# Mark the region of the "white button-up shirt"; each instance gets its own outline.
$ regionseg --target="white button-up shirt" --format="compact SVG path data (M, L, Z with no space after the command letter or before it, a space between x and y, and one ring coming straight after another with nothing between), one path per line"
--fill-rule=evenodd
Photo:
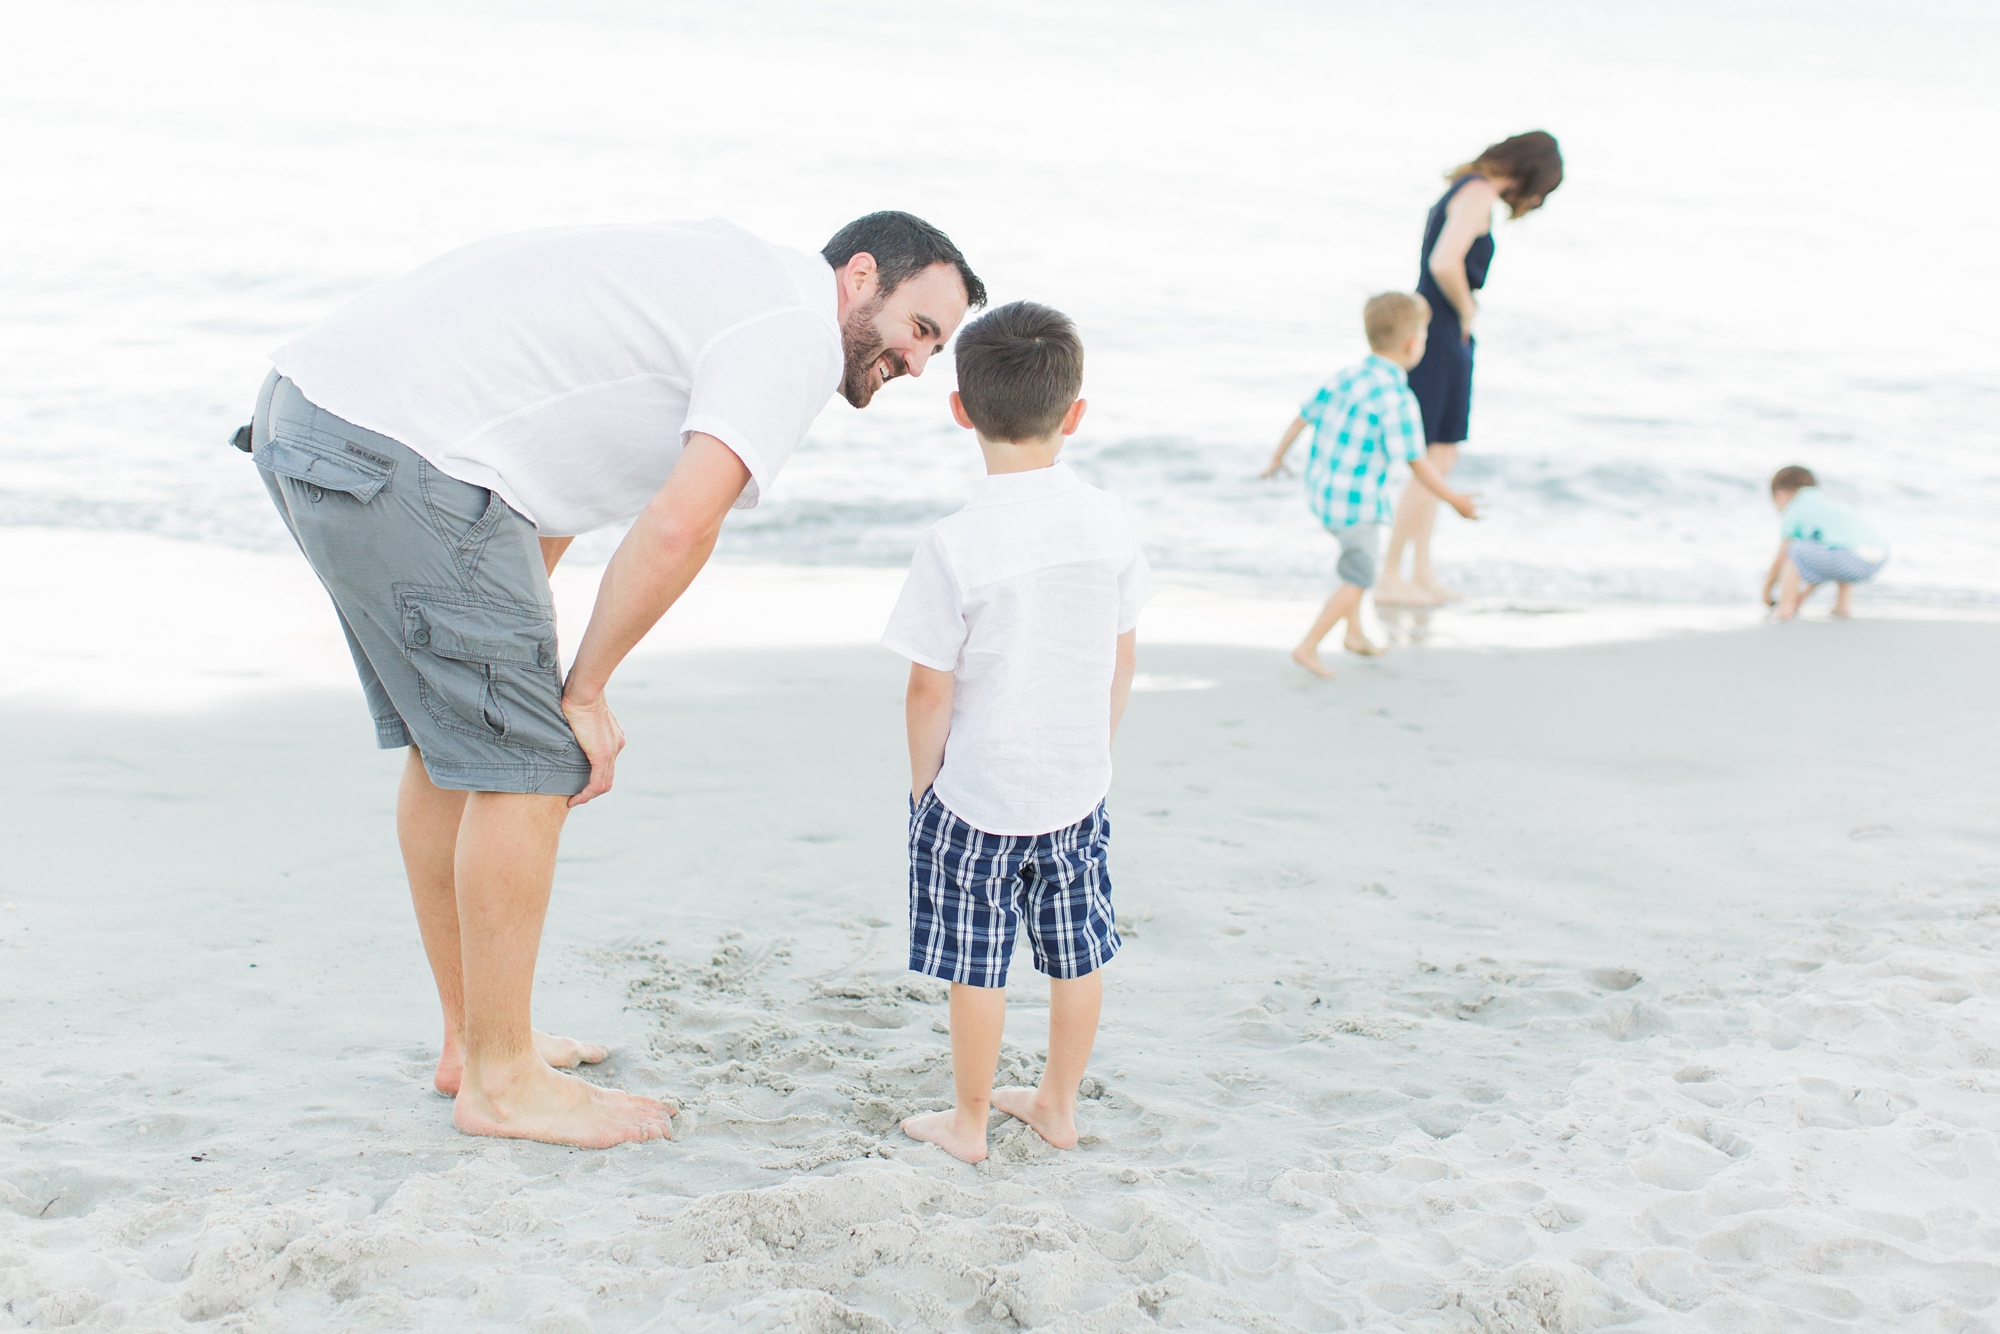
M1003 835L1033 835L1061 829L1089 815L1111 786L1110 699L1118 637L1133 628L1154 587L1151 571L1117 499L1082 482L1065 463L1050 468L986 476L965 508L941 521L925 535L881 643L918 664L955 674L953 713L945 758L933 789L945 808L982 831Z

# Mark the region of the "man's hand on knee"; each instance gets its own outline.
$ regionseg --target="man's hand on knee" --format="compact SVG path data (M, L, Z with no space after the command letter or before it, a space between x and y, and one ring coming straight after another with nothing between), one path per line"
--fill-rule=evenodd
M603 694L588 704L565 693L561 702L563 711L581 748L592 766L588 784L568 801L569 807L574 808L612 789L616 757L626 744L623 730Z

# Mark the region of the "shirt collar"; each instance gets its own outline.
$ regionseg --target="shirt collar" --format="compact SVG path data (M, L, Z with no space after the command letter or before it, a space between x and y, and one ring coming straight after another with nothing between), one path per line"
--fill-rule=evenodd
M1371 364L1380 370L1386 371L1400 384L1407 384L1407 371L1401 366L1380 354L1371 352L1363 364Z
M1066 462L1058 461L1052 467L1005 474L990 474L981 480L967 504L966 509L1044 499L1083 484Z

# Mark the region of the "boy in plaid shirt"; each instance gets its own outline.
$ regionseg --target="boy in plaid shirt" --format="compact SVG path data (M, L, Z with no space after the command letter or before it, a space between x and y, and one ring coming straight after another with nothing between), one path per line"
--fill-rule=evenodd
M1373 297L1364 305L1364 327L1372 352L1364 361L1331 377L1302 409L1284 433L1263 478L1283 470L1286 453L1309 424L1315 431L1303 474L1309 507L1340 544L1336 572L1341 583L1292 655L1301 666L1323 679L1335 674L1319 657L1318 644L1342 620L1348 622L1343 647L1367 657L1382 652L1364 634L1358 617L1363 593L1376 582L1380 532L1393 516L1384 488L1391 455L1406 460L1416 478L1467 519L1477 519L1474 497L1453 491L1425 453L1425 431L1418 402L1408 386L1407 373L1424 355L1430 317L1429 305L1419 294L1389 293Z

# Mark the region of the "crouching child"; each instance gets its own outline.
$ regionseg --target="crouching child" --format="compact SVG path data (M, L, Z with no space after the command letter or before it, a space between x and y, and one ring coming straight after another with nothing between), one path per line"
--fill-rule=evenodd
M1764 585L1763 598L1777 620L1792 619L1819 585L1831 581L1838 586L1832 616L1844 618L1851 616L1851 586L1874 578L1888 561L1889 548L1881 533L1851 507L1824 495L1810 469L1795 465L1780 469L1771 480L1772 500L1780 515L1781 541Z

